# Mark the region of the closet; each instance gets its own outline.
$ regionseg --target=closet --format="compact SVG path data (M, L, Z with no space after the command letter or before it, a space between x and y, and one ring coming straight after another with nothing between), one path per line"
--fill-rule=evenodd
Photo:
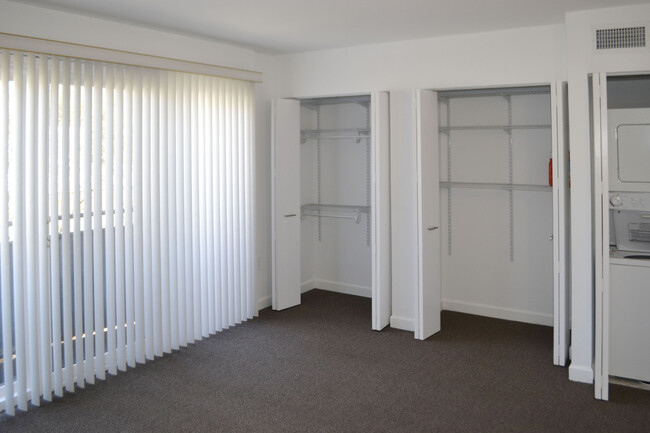
M420 257L432 257L437 263L421 262L420 304L439 302L439 309L443 309L557 327L555 363L563 366L568 356L568 306L566 291L566 269L568 189L568 152L564 143L564 85L432 91L420 91L417 96L418 150L419 165ZM439 329L439 324L421 328L422 338ZM423 324L431 314L431 307L419 310ZM426 275L427 267L441 269L438 275ZM426 173L426 167L435 167L435 173Z
M648 281L650 277L650 226L647 222L650 217L650 146L650 74L610 74L600 72L591 75L591 116L594 183L593 198L594 205L595 299L595 345L594 350L595 398L609 400L609 382L644 388L650 379L650 351L647 341L650 325L647 312L650 296Z
M279 99L274 102L273 119L273 222L272 257L273 280L272 301L273 309L279 310L300 304L300 293L316 288L372 298L372 329L381 329L388 324L390 312L390 276L388 154L388 93L375 94L301 99Z

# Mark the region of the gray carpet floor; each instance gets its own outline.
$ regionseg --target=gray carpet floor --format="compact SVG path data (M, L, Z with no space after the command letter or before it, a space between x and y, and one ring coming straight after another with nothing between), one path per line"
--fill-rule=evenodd
M568 369L552 366L552 328L443 311L443 331L423 342L414 340L412 333L388 328L381 332L370 331L370 299L314 290L303 295L302 305L278 313L265 308L258 318L129 371L12 417L2 416L0 431L24 432L442 432L650 432L650 392L612 385L610 402L595 401L592 386L568 381Z

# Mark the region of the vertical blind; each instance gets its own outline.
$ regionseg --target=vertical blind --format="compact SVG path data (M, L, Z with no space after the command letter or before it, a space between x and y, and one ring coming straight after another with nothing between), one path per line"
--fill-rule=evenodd
M250 82L1 49L0 56L0 288L1 359L0 396L9 415L46 400L103 378L179 348L251 317L255 314L253 292L252 173L253 90Z

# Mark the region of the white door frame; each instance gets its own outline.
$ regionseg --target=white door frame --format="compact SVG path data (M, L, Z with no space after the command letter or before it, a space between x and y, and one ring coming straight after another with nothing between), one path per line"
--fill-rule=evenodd
M569 220L567 216L570 205L569 201L568 142L568 117L567 96L567 84L563 82L553 82L551 86L552 155L553 201L553 267L554 289L554 331L553 360L555 365L566 366L569 355L570 333L569 302L569 267L568 260L569 238Z
M272 307L276 311L300 304L301 287L300 268L300 230L298 225L298 256L290 255L294 265L289 269L284 269L279 262L286 261L287 257L284 252L278 251L278 244L282 244L278 237L279 225L287 218L300 222L300 175L286 165L287 161L294 163L296 158L279 159L276 153L281 150L291 149L295 157L300 151L300 101L296 99L280 99L273 101L272 120ZM389 324L391 312L391 266L390 233L390 165L389 92L383 91L371 93L370 115L371 125L371 213L369 217L371 221L372 277L372 330L380 330ZM294 178L293 183L298 189L298 194L289 207L280 205L280 200L284 195L277 192L283 188L279 183L283 180L284 169ZM299 165L300 160L299 155L297 159Z
M569 188L567 132L568 119L566 83L560 82L551 82L552 134L552 147L554 167L553 207L554 289L554 364L565 365L568 358L570 322L569 318L568 269L568 223L567 212L569 208L568 199ZM424 332L426 320L433 321L432 312L441 310L425 306L426 296L431 291L423 281L423 273L424 265L422 261L425 230L422 218L423 201L427 196L423 194L422 177L422 152L423 140L428 140L431 133L422 129L426 124L434 128L436 148L439 153L438 119L437 112L437 92L427 91L436 95L435 114L424 120L422 116L422 102L423 90L419 90L414 93L414 126L416 137L417 201L418 227L417 237L418 259L418 290L416 298L415 327L415 338L424 339L431 335ZM438 284L438 305L440 305L441 283ZM439 329L439 311L436 315ZM439 191L439 175L436 183Z
M594 356L595 398L604 400L608 400L609 394L609 225L608 146L607 101L607 73L594 73L592 78L593 157L594 229L595 307L595 352Z

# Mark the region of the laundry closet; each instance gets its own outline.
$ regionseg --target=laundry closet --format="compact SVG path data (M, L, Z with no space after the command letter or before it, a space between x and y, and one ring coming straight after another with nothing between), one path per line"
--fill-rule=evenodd
M650 323L647 312L650 299L650 166L650 75L609 75L602 73L592 75L594 158L594 172L600 181L595 182L594 194L596 234L595 238L596 264L596 277L595 352L596 398L608 399L608 387L610 382L646 388L650 378L650 347L647 343Z
M273 129L273 265L273 308L279 310L300 304L300 293L316 288L372 298L373 329L380 329L388 324L390 312L390 278L388 154L388 93L297 99L279 99L274 102Z
M566 270L568 190L568 151L564 143L565 125L564 102L565 86L559 83L545 86L428 91L418 92L418 155L421 169L419 203L421 224L419 235L421 257L427 258L427 250L439 252L428 255L440 261L436 265L421 262L420 304L427 302L427 297L440 296L442 309L555 327L555 364L564 365L568 356L568 306L566 290ZM439 275L427 274L427 267L440 269ZM425 323L430 313L422 309L420 321ZM426 173L424 168L434 166L436 174ZM433 324L428 333L437 331Z

